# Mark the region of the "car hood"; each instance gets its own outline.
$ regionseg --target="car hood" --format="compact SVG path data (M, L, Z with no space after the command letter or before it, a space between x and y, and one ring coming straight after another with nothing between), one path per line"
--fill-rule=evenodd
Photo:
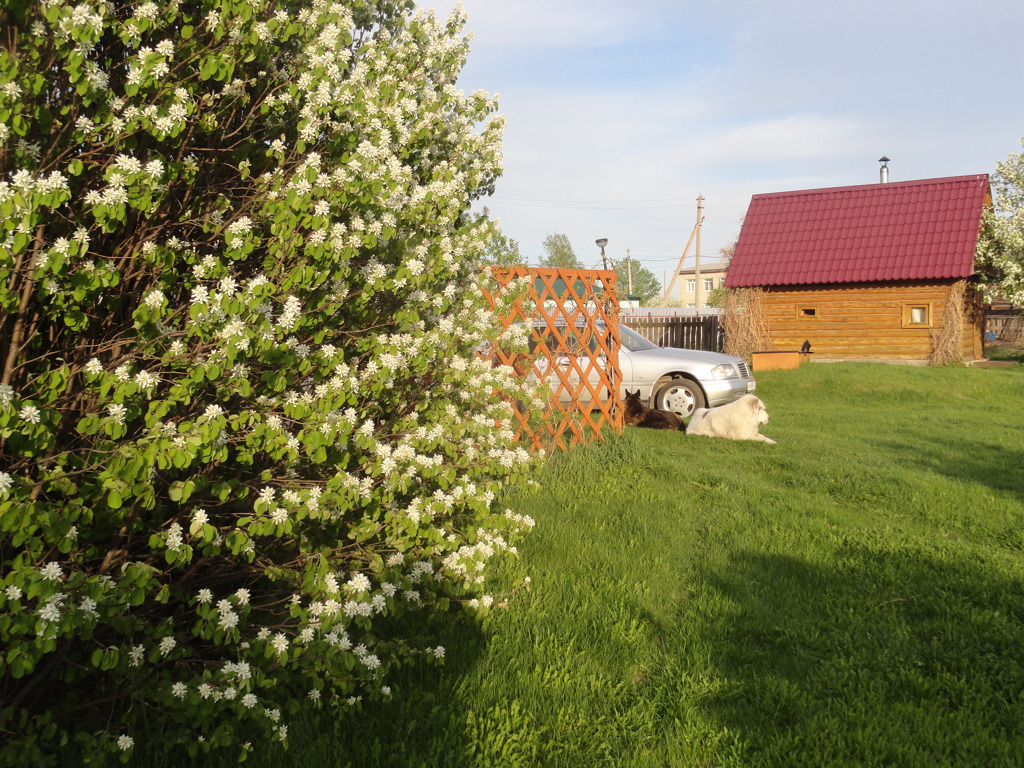
M659 347L659 348L630 353L631 358L644 357L670 359L684 359L691 362L702 362L712 366L724 363L737 364L743 362L743 358L716 352L699 350Z

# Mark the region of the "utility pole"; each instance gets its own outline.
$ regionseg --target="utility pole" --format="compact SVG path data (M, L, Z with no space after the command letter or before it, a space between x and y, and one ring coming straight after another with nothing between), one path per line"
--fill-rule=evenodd
M695 266L695 315L699 315L699 309L701 306L701 278L700 267L701 245L701 227L703 216L703 196L699 195L697 199L697 213L696 232L695 255L696 259Z
M633 286L631 266L631 258L629 249L627 249L627 268L628 286L628 290L631 295L633 294Z
M677 282L687 254L696 234L697 227L694 227L680 258L671 280L664 289L664 294L658 306L666 307L670 293L673 286ZM682 285L680 281L679 294L682 299Z

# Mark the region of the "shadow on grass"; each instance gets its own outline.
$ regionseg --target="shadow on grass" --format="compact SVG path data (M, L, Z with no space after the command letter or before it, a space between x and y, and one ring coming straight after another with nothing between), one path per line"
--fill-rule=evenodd
M996 491L1013 493L1024 497L1024 474L1019 470L1024 464L1024 450L993 441L966 438L959 433L942 442L927 434L909 434L903 431L898 439L875 441L876 445L905 462L957 481L964 481L986 486Z
M714 665L726 685L702 703L707 712L741 738L751 766L1024 766L1024 718L1020 717L1024 682L1024 583L974 559L904 550L877 551L855 544L836 548L833 567L821 567L787 556L740 553L723 566L705 574L709 600L729 607L725 616L717 613L708 631L718 652Z
M460 756L468 747L463 740L465 716L459 704L460 682L471 669L483 648L484 636L476 622L460 611L453 609L439 616L430 616L426 609L408 622L405 638L416 647L445 647L445 663L436 665L422 658L392 670L385 681L393 692L388 700L363 700L342 718L334 718L322 713L312 717L294 717L289 728L289 748L266 747L252 764L276 768L304 768L315 765L324 768L432 768L460 764Z
M251 733L252 750L243 765L255 768L429 768L461 764L458 757L468 749L463 739L465 714L459 704L460 682L471 668L483 647L483 635L476 623L455 608L441 614L426 609L409 615L389 629L389 637L405 637L410 645L419 648L445 647L445 663L436 665L421 657L391 670L384 682L393 692L389 699L370 700L366 695L339 718L323 712L315 713L304 700L297 713L282 717L288 728L288 747L265 739L260 731ZM142 743L137 750L136 766L182 766L186 768L225 768L238 765L238 748L219 748L190 758L182 747L160 752ZM439 756L455 756L454 762L450 762Z
M1020 343L999 343L987 345L985 349L985 355L989 360L1004 361L1010 361L1024 364L1024 346Z

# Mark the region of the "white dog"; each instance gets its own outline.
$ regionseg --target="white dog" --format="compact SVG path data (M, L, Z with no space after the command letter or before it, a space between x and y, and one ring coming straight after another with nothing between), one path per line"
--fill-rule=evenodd
M777 442L758 433L759 425L769 423L769 417L763 403L758 397L748 394L731 403L710 409L700 408L695 410L686 429L687 435L699 435L713 437L722 437L734 440L745 440L762 441L772 445Z

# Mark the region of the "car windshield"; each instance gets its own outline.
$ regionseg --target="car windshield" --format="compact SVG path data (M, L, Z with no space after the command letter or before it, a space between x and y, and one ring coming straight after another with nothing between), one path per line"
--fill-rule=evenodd
M619 328L619 334L622 346L632 352L658 349L658 346L631 329L620 323Z
M658 349L659 347L620 322L619 327L619 335L622 346L632 352ZM597 340L582 327L574 329L559 325L560 329L570 350L579 346L581 342L579 335L582 333L589 338L586 346L592 351L597 349ZM537 347L542 340L551 349L556 343L547 324L535 322L529 343L529 349L531 353L535 353ZM598 323L598 333L606 333L604 323Z

